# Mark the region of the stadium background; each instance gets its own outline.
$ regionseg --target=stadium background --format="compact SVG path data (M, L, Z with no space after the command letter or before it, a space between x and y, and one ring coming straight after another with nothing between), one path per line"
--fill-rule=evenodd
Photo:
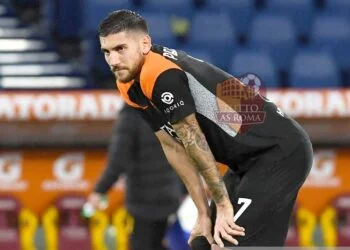
M113 10L125 8L137 10L148 20L153 41L168 47L182 49L194 56L216 64L237 76L246 73L254 73L262 80L267 89L267 96L276 102L281 110L293 116L306 128L312 139L315 151L315 157L313 169L299 197L289 232L288 244L304 246L318 245L333 246L350 246L350 118L350 1L342 0L100 0L0 0L0 200L0 249L78 249L127 249L127 235L130 228L123 206L123 182L118 183L110 193L110 208L105 212L99 212L90 221L80 218L80 208L104 165L112 124L123 104L115 89L114 80L99 50L96 30L100 20ZM175 223L172 229L175 233L179 224Z

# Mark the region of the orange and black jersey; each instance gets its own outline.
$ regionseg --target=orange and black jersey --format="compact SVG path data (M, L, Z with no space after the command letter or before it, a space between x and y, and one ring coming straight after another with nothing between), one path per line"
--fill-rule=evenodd
M307 136L296 122L278 110L274 104L262 96L254 94L252 99L246 96L252 96L251 88L245 86L230 74L208 63L192 57L184 52L157 45L153 45L151 52L147 55L138 80L127 83L116 82L120 92L126 103L138 110L155 131L162 129L178 140L176 134L171 125L191 114L195 113L199 124L217 161L228 165L235 171L239 170L243 171L249 167L250 163L263 159L267 159L273 161L290 153L295 149L302 140L306 140ZM246 123L247 115L251 122ZM243 90L244 94L238 94ZM257 119L253 118L255 113Z

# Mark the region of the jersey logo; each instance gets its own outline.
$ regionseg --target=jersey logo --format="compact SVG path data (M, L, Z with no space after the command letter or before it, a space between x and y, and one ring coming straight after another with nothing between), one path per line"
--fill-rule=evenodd
M171 49L166 47L163 47L163 56L168 58L170 59L177 60L178 54L176 50L175 49Z
M164 101L164 103L169 105L173 103L174 99L174 97L172 93L168 92L165 92L161 94L161 99L163 103Z

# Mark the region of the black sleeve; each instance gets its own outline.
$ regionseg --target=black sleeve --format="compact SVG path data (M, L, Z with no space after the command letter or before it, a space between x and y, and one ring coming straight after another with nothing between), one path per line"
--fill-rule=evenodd
M177 69L169 69L160 74L157 79L153 88L152 95L152 101L163 115L167 118L165 119L172 123L176 123L178 121L195 112L195 104L188 85L188 79L186 74L184 71Z
M121 173L125 171L125 167L129 164L132 164L133 155L135 146L134 144L136 136L137 128L137 119L135 119L136 113L129 107L126 104L119 114L119 119L116 121L113 129L111 141L109 145L108 154L108 158L107 165L103 173L95 186L94 191L103 194L107 192L112 186L119 177Z
M151 128L154 132L156 132L165 124L167 124L167 121L165 117L158 109L154 107L150 104L147 108L147 109L140 110L142 109L136 109L141 116Z

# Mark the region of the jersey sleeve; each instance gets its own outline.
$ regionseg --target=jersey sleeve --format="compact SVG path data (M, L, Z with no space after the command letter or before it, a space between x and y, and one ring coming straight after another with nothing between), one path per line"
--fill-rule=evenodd
M156 132L160 130L162 126L166 123L165 118L154 108L150 106L149 106L145 109L136 109L139 114L146 122L151 128L154 132Z
M157 78L154 85L152 93L152 97L151 101L156 107L166 118L166 120L170 121L171 123L175 123L181 120L187 116L195 112L195 104L188 85L188 81L187 76L183 70L177 69L168 69L160 74Z

